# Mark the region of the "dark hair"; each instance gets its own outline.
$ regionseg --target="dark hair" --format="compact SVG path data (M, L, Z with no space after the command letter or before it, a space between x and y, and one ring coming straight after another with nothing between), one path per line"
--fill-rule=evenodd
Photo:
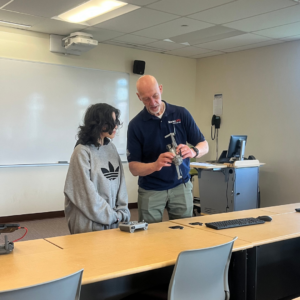
M90 106L85 113L84 122L83 126L79 126L78 139L79 137L77 144L89 145L93 144L97 147L100 147L99 140L101 133L107 132L111 135L115 127L120 125L119 117L120 115L120 111L112 106L105 103L99 103ZM116 116L116 120L113 119L112 114L114 112Z

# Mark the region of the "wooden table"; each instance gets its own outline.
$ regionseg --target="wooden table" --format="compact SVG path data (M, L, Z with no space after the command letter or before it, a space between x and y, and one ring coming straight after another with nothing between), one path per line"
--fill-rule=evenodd
M286 213L295 212L295 208L300 208L300 203L292 203L294 204L290 204L275 206L262 208L260 209L264 210L277 213Z
M300 251L300 213L281 213L291 208L282 206L279 212L274 212L263 209L259 209L203 216L193 218L176 220L149 225L149 229L145 231L137 231L133 234L122 232L118 229L37 240L15 243L15 249L12 254L0 256L0 291L37 284L65 276L84 268L83 274L82 299L115 299L131 290L137 290L147 286L169 280L172 273L172 269L179 253L186 250L210 247L231 241L233 237L238 236L238 240L234 244L230 273L234 279L233 286L239 288L238 293L232 293L231 299L246 300L261 300L282 298L290 293L300 296L300 263L298 258ZM203 226L191 225L192 222L208 222L247 217L256 217L260 215L272 215L273 221L265 224L217 231ZM180 225L184 229L169 229L175 225ZM244 285L236 284L239 279Z
M10 254L0 256L0 291L14 289L37 284L63 277L81 269L75 262L70 260L64 251L58 247L42 239L29 241L19 242L14 243L14 251ZM63 268L59 267L63 265Z
M186 219L174 220L173 223L182 225L191 226L199 231L216 232L229 237L233 237L237 236L241 239L252 243L253 247L247 250L247 294L246 300L255 300L280 299L291 295L300 296L300 263L299 259L300 247L300 213L295 212L287 213L291 206L284 208L276 209L268 208L203 216ZM192 222L201 222L203 223L259 216L260 215L268 215L272 216L273 220L264 224L234 228L219 230L212 229L205 226L191 225ZM273 210L278 212L271 212L268 210Z
M185 219L180 219L172 221L173 223L188 226L213 233L217 233L234 238L233 237L237 236L241 239L250 242L254 246L262 245L292 238L300 236L300 213L290 213L280 214L273 212L274 213L261 209L256 209L252 210L248 210L244 211L202 216ZM204 223L236 219L241 218L254 217L267 214L272 217L273 220L264 224L232 228L228 229L218 230L206 227ZM194 222L199 222L203 223L203 226L195 225L190 224Z
M82 299L104 299L123 294L131 290L146 287L150 284L156 284L170 280L171 273L179 253L186 250L210 247L231 241L231 237L199 230L184 225L182 229L169 229L175 224L171 222L164 222L155 224L150 224L148 230L131 233L123 232L118 229L59 237L40 240L16 243L15 250L12 254L0 257L1 270L0 275L0 291L34 285L65 276L84 268L82 284ZM252 247L251 243L238 239L234 244L233 252L248 249ZM96 295L101 292L100 296Z
M209 247L228 242L233 238L215 233L211 233L204 231L199 232L188 226L183 226L183 229L169 229L175 224L172 222L161 222L163 223L149 224L148 230L144 231L137 231L132 234L115 229L106 231L81 234L52 238L46 239L50 242L62 248L71 257L85 270L83 276L83 284L87 284L99 281L156 269L174 265L179 253L186 250L204 248ZM238 239L234 244L233 251L237 251L253 247L251 243Z

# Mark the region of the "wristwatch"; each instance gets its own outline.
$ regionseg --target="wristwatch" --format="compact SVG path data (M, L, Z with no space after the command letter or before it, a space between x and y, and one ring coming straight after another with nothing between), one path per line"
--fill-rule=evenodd
M194 147L191 147L191 149L193 149L196 153L196 155L192 158L196 158L198 156L199 152L198 148Z

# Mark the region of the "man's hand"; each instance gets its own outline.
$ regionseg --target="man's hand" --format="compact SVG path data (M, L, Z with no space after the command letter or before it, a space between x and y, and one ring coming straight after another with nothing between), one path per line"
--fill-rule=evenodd
M155 163L155 167L156 171L160 171L162 168L163 167L167 167L171 166L172 162L173 157L174 159L174 154L173 154L170 152L166 152L161 154L160 155L156 161Z
M190 148L186 145L184 144L180 144L176 149L176 153L179 154L180 154L180 150L181 151L181 155L183 159L188 158L193 158L195 155L196 154L194 150Z

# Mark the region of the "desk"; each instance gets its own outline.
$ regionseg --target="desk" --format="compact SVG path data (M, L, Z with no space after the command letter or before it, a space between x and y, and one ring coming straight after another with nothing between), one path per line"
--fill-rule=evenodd
M235 235L239 236L238 240L234 243L230 271L231 300L275 300L291 294L300 295L300 263L298 258L300 251L300 213L284 213L268 212L273 218L272 223L218 231L200 226L193 226L188 223L198 220L202 222L267 214L265 209L256 209L244 211L177 220L154 224L150 224L148 231L138 231L132 234L115 229L101 232L96 232L17 243L13 253L5 256L0 256L0 290L14 289L58 278L84 268L83 278L82 295L81 299L119 299L130 291L136 291L160 283L168 282L172 273L172 269L178 255L182 251L191 249L209 247L230 241ZM183 229L169 229L176 224L183 224Z
M36 284L62 277L79 270L80 268L71 263L60 248L42 239L38 240L19 242L14 243L15 249L11 254L4 255L0 255L0 290L8 290ZM59 268L58 265L64 265L64 268Z
M174 265L179 253L186 250L204 248L228 242L233 239L218 234L202 231L201 233L188 226L183 226L183 229L170 229L169 227L174 226L174 222L161 222L163 223L149 224L149 229L145 231L137 231L132 234L115 229L106 231L52 238L46 240L60 247L84 267L83 284L86 284L141 272ZM253 247L251 243L238 239L234 244L233 252ZM101 270L95 266L101 265Z
M300 208L300 203L294 203L292 204L282 205L270 207L260 208L263 210L279 213L286 213L295 212L295 208Z
M257 246L297 237L300 237L300 213L289 213L281 214L269 212L269 214L266 210L260 209L248 210L239 212L235 212L212 215L201 216L185 219L181 219L170 221L176 224L193 227L201 230L220 234L231 237L237 236L241 239L250 242L253 246ZM274 219L270 222L265 222L265 224L233 228L220 230L216 230L205 226L193 225L189 224L193 222L200 222L204 223L211 222L236 219L239 218L255 217L267 213Z
M216 232L223 235L231 237L237 236L242 239L252 243L253 248L247 250L248 261L247 268L247 277L248 284L247 299L263 300L272 299L279 299L291 295L300 295L300 263L299 259L300 247L300 213L283 213L269 212L264 209L259 209L208 216L196 217L188 219L174 220L173 223L192 226L199 231ZM212 222L247 217L256 217L262 214L267 214L272 216L273 220L261 225L248 226L221 230L216 230L203 226L194 226L189 224L192 222ZM283 206L281 211L284 211Z
M186 226L182 229L169 229L175 225L171 221L155 224L150 224L148 231L138 231L133 234L122 232L118 229L52 238L47 239L50 246L57 250L53 252L33 253L25 258L14 254L2 257L6 264L1 268L0 277L0 290L11 289L34 284L54 279L83 268L84 270L82 282L83 283L82 294L82 299L103 299L117 296L128 292L128 288L137 290L152 284L161 283L162 278L168 282L172 273L172 269L180 252L191 249L209 247L228 242L232 240L232 238L209 232L196 230ZM234 244L233 251L239 251L253 247L251 243L238 239ZM28 240L27 245L31 247ZM101 282L98 284L91 284Z

